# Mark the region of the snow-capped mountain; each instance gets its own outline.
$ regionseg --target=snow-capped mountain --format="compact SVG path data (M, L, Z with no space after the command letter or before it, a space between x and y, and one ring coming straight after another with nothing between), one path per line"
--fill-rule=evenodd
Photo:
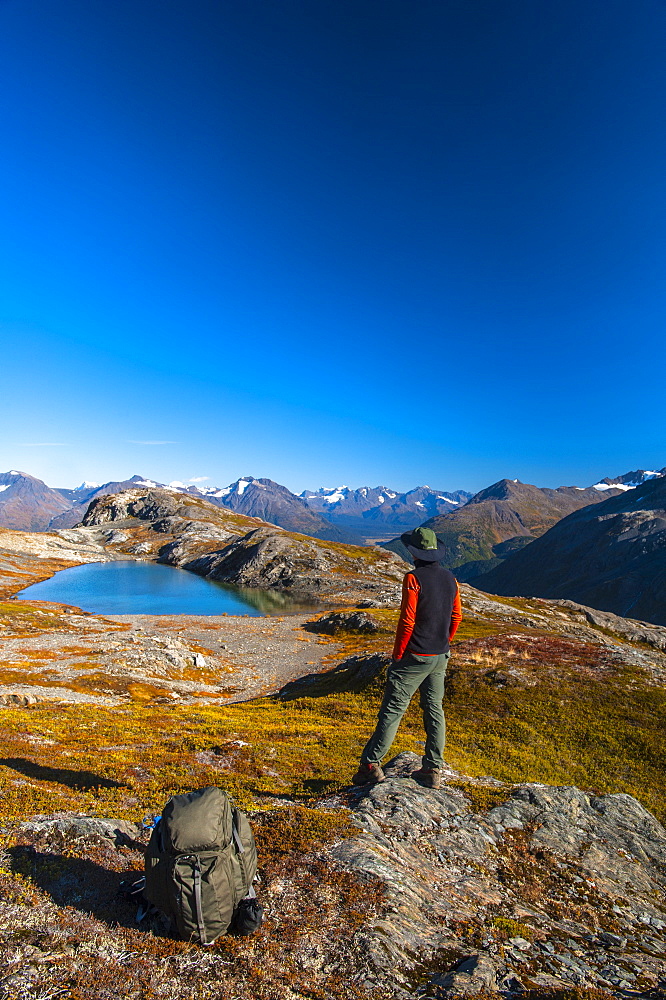
M606 478L593 485L593 488L599 491L606 491L610 489L618 489L624 491L633 489L647 481L666 475L666 467L658 471L637 470L612 479Z
M185 483L176 480L169 483L163 488L205 497L222 497L228 494L230 487L223 489L217 486L201 486L197 484Z
M0 526L17 530L38 531L46 531L53 517L67 510L71 502L57 490L49 487L42 481L19 470L11 470L5 473L0 473Z
M386 538L391 531L391 527L405 529L417 526L427 519L465 504L472 494L462 490L451 492L433 490L428 486L418 487L405 493L383 486L374 487L363 487L353 490L345 485L332 489L322 488L316 491L304 491L301 496L311 509L321 513L328 519L367 538Z
M73 489L65 488L57 488L57 492L74 504L81 502L94 495L97 490L104 484L90 481L85 481L77 487Z
M373 487L362 487L354 490L346 486L341 486L333 489L321 488L315 492L305 490L300 496L310 508L328 516L332 513L358 515L377 506L394 500L398 496L398 492L383 486Z
M349 531L335 525L329 520L308 507L305 501L292 493L285 487L269 479L246 476L227 487L208 494L206 498L212 502L247 516L254 516L278 525L286 529L326 540L355 543L360 543L361 539Z

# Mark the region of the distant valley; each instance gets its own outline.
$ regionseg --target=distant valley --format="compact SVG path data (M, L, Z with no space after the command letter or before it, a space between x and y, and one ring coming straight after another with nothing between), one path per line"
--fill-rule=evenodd
M99 510L102 498L123 495L126 491L196 499L213 509L274 526L298 536L342 545L381 546L406 560L410 557L398 536L422 523L433 529L449 551L444 563L462 581L494 594L567 598L602 610L666 625L666 467L659 470L637 470L584 487L545 488L506 478L473 495L463 490L444 492L424 486L402 493L385 486L307 490L298 496L272 479L244 476L224 488L174 482L164 484L136 475L127 480L102 484L85 482L75 489L51 488L39 479L15 470L0 475L0 528L34 532L61 532L80 524L90 524L90 510Z
M363 487L353 490L344 485L335 489L320 489L315 492L305 491L300 495L310 508L320 513L328 520L353 532L368 542L389 540L397 531L404 531L419 525L425 520L444 513L464 504L471 499L472 494L463 490L448 492L434 490L427 486L418 487L405 493L400 493L387 487Z
M174 481L164 484L138 474L126 480L103 483L85 482L73 489L54 488L26 473L14 470L0 475L0 526L17 530L46 531L72 527L81 522L90 503L99 497L134 488L156 488L203 497L215 505L248 516L257 517L289 530L325 540L353 544L371 544L376 540L390 539L398 532L417 526L429 518L466 502L473 494L463 490L447 493L423 486L404 493L385 487L364 487L354 490L344 487L331 490L321 489L296 495L280 484L268 478L242 477L226 487L204 486Z

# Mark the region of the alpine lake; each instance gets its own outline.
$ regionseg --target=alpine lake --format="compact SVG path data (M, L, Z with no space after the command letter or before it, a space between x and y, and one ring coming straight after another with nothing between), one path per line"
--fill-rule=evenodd
M296 612L305 608L279 592L237 587L213 581L190 572L163 564L125 560L85 564L65 569L48 579L30 586L15 595L17 599L55 602L74 606L95 614L198 615L235 615L258 616Z

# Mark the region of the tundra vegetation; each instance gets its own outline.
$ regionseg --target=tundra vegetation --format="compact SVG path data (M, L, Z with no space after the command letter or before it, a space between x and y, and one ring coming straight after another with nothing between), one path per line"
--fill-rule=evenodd
M202 698L196 704L180 705L149 686L124 688L122 703L113 705L49 700L0 708L4 752L0 765L1 864L2 1000L30 997L99 1000L115 997L220 998L387 998L392 994L359 978L353 944L366 927L383 916L384 894L379 880L362 882L336 864L328 848L353 834L348 781L376 718L384 678L379 668L358 691L343 682L337 689L318 688L316 677L306 691L219 705ZM493 598L464 587L465 619L456 637L447 685L447 761L459 775L453 784L479 812L506 800L513 785L524 781L573 786L596 794L627 792L663 821L666 817L665 656L653 647L591 624L580 611L557 602ZM210 784L225 787L239 806L251 812L260 855L261 897L268 911L264 927L248 940L225 937L205 951L134 925L134 908L116 894L120 879L141 868L142 821L152 819L171 795ZM57 630L70 653L77 650L77 617L56 606L22 604L9 599L0 605L2 636L23 641L23 658L0 663L3 683L22 682L45 664L37 639ZM319 641L331 645L323 666L332 669L352 658L386 660L398 616L395 608L368 608L363 611L375 628L339 627L332 636L321 629ZM135 836L117 844L93 831L66 826L70 817L109 817L138 825ZM501 947L509 938L531 940L532 926L496 909L482 931ZM391 753L422 750L421 712L415 701L406 716ZM562 1000L611 996L582 986L563 991L541 989L531 995ZM33 817L60 817L61 823L41 825ZM510 864L521 866L518 836ZM493 785L473 780L487 774L498 780Z

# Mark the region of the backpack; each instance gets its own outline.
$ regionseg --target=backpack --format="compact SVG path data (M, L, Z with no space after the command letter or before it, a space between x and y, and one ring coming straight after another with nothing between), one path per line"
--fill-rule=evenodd
M257 869L257 853L253 835L246 815L231 805L225 792L215 786L176 796L169 800L154 828L146 851L144 898L171 919L172 925L182 939L195 941L203 945L211 945L220 935L236 929L238 933L250 933L261 924L262 909L256 901L252 885Z

